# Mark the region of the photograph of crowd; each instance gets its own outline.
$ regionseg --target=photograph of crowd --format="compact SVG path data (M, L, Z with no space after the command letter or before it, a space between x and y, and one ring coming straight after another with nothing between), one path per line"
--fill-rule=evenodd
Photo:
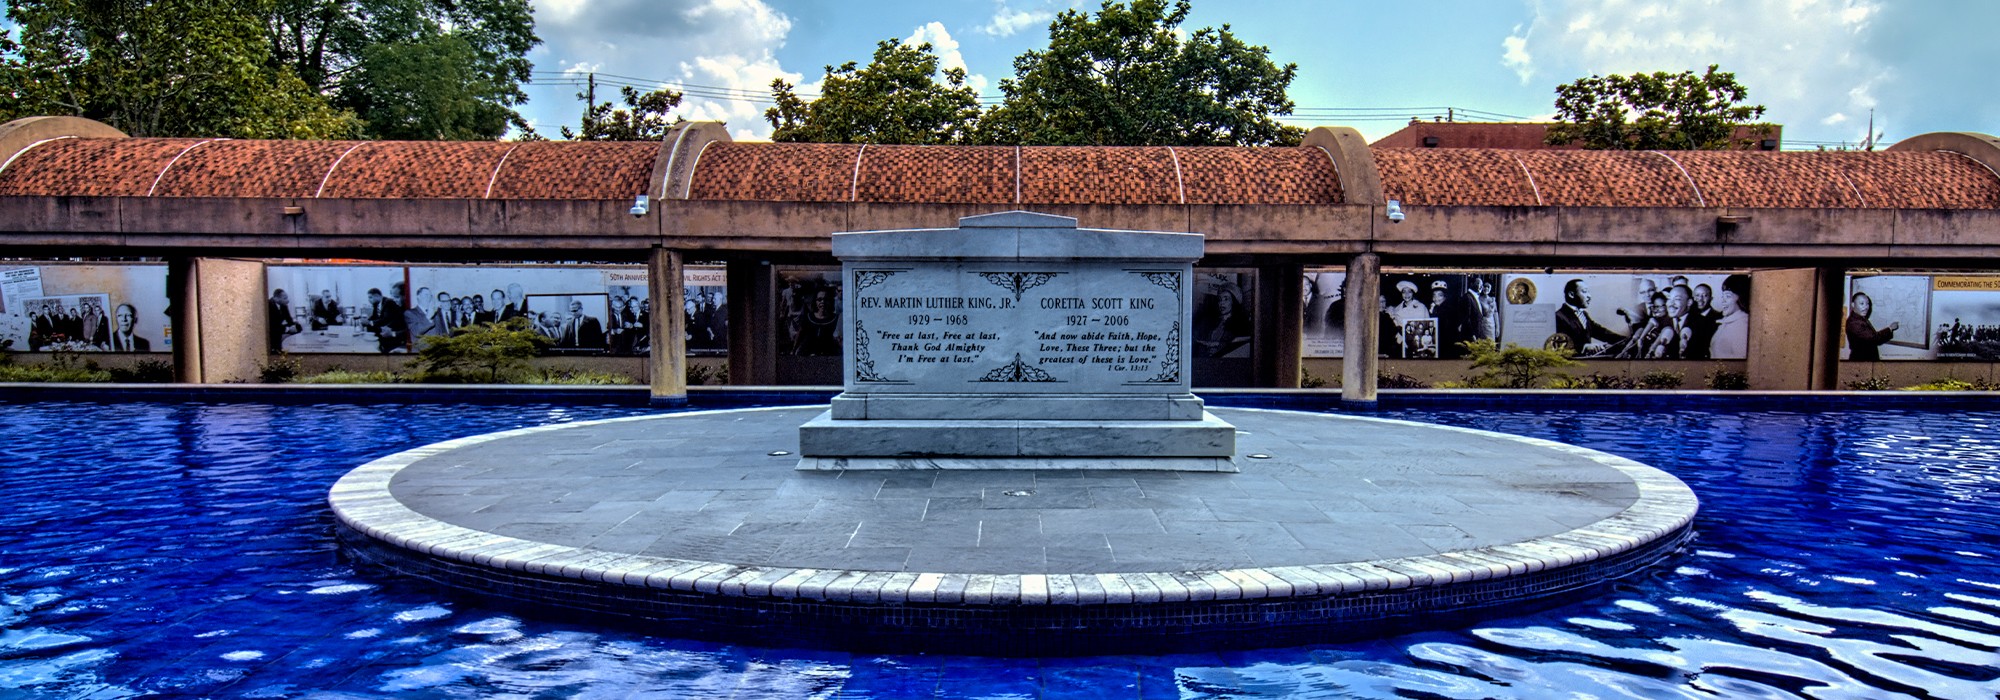
M728 312L726 289L726 269L722 267L690 267L684 268L684 297L686 330L686 353L690 356L725 356L728 348Z
M1206 269L1196 269L1194 277L1195 301L1192 317L1193 331L1191 352L1193 357L1210 358L1246 358L1252 355L1254 335L1254 314L1250 302L1254 299L1255 271L1246 269Z
M1936 359L1993 361L2000 360L2000 275L1940 275L1929 278L1932 304L1930 317L1935 325L1930 326L1936 337ZM1850 301L1850 317L1855 308ZM1891 359L1885 351L1883 359ZM1852 339L1852 325L1849 330Z
M777 307L779 332L778 351L780 355L825 357L839 357L842 353L841 305L842 301L841 273L837 270L797 269L782 269L777 271L779 292Z
M1567 348L1580 358L1699 360L1704 359L1742 359L1748 356L1750 277L1742 274L1694 274L1662 272L1640 273L1509 275L1502 278L1504 304L1502 342L1529 347Z
M651 303L643 266L502 266L274 265L267 268L270 347L293 353L408 353L420 347L425 337L443 335L464 326L520 319L549 340L546 354L640 356L651 353ZM721 267L689 267L685 278L703 283L685 288L690 298L685 310L691 354L726 354L727 314Z
M1499 276L1490 274L1396 273L1381 275L1382 285L1378 296L1382 305L1377 349L1379 356L1400 359L1458 359L1465 356L1464 342L1497 338L1498 306L1493 292Z
M170 335L165 312L165 267L161 265L48 265L0 269L0 340L6 340L12 350L34 352L167 352Z

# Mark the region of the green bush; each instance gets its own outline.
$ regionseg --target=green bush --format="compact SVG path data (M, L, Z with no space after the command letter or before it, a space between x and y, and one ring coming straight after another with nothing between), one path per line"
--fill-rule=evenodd
M1994 382L1984 379L1965 380L1949 377L1938 379L1928 383L1900 388L1905 391L1993 391L2000 388Z
M150 359L141 359L128 368L112 368L107 370L112 381L123 383L170 383L175 379L174 365L169 361Z
M629 385L638 383L635 379L627 375L607 372L589 371L568 367L550 367L527 373L523 383L555 385Z
M1718 390L1747 390L1749 386L1747 373L1734 371L1718 368L1706 374L1706 384L1709 389Z
M1483 370L1469 381L1472 386L1488 388L1533 388L1546 383L1565 383L1571 380L1570 375L1555 370L1563 367L1580 366L1579 362L1572 359L1570 351L1523 347L1511 343L1502 348L1492 338L1461 343L1473 363L1472 369Z
M1849 390L1864 391L1877 391L1891 389L1889 380L1884 377L1872 377L1848 382L1845 387Z
M408 380L396 373L385 371L355 371L336 368L327 371L298 378L295 382L306 384L372 384L401 383Z
M50 365L25 365L8 363L0 365L0 382L43 382L66 383L101 383L114 381L111 372L99 368L93 365L85 367L61 367Z
M1572 377L1559 377L1550 381L1550 387L1562 389L1614 390L1639 388L1637 382L1626 375L1610 375L1593 372L1585 375Z
M529 363L550 341L532 329L525 318L518 317L502 322L465 325L444 336L428 336L412 364L420 381L455 382L464 381L501 382L503 376L526 370Z
M1416 389L1431 388L1431 384L1406 374L1382 371L1377 374L1377 388L1392 389Z
M1684 373L1664 370L1658 370L1644 373L1637 382L1639 388L1643 389L1662 390L1678 389L1682 387L1685 379Z
M1308 370L1301 366L1300 370L1301 372L1300 387L1310 389L1322 388L1326 386L1327 382L1323 379L1316 376Z
M258 370L260 383L284 383L293 381L299 377L303 370L301 362L296 358L282 351L276 355L268 358L266 362L259 364Z

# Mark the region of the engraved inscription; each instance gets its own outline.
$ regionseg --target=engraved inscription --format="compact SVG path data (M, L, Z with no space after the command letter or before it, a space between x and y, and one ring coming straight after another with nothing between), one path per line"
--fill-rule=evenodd
M1147 392L1174 388L1184 381L1181 325L1185 310L1177 272L1078 263L1030 272L959 263L909 268L855 285L851 307L856 318L853 374L857 384L887 390L962 391L985 385L988 391L1072 391Z

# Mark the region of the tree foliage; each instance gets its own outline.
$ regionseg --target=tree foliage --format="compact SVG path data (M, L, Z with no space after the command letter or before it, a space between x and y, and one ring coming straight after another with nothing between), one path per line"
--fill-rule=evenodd
M273 62L287 68L336 105L353 111L364 123L364 133L371 138L467 140L496 139L511 126L525 127L525 122L513 108L527 99L520 85L528 81L533 66L524 54L538 44L528 0L261 0L271 5L265 16Z
M12 0L7 16L21 31L20 40L0 46L0 120L39 115L70 115L94 119L136 136L227 136L247 138L331 138L353 135L359 126L353 116L335 109L294 72L275 63L262 27L268 4L257 0L206 2L202 0Z
M683 99L682 93L664 88L641 94L636 88L628 86L619 89L625 108L616 108L612 102L596 102L596 82L594 73L590 78L586 92L577 94L587 105L579 130L573 130L566 126L560 128L563 138L572 140L639 141L660 140L680 119L671 116L671 112Z
M551 342L532 328L525 318L518 317L502 322L464 325L443 336L426 336L414 363L427 378L468 378L474 370L484 370L484 380L490 383L501 382L502 375L525 369L531 359Z
M1765 106L1742 104L1749 91L1729 72L1720 72L1718 65L1710 65L1703 74L1655 72L1582 78L1557 88L1557 123L1548 130L1547 143L1554 145L1577 143L1588 149L1635 150L1729 150L1735 145L1735 128L1749 123L1765 114Z
M527 99L520 87L532 69L524 54L537 43L527 0L13 0L7 15L21 29L20 38L0 43L0 116L73 115L97 119L134 135L304 138L491 139L524 122L512 108Z
M1051 22L1049 46L1015 58L1016 76L1001 83L1005 102L981 117L980 138L986 142L1013 145L1159 145L1183 146L1296 144L1303 138L1303 130L1281 124L1276 118L1294 109L1286 91L1296 76L1297 64L1275 65L1267 48L1242 43L1226 25L1185 33L1180 27L1190 12L1188 0L1133 0L1130 4L1105 0L1095 16L1070 9Z
M957 144L970 142L979 114L977 93L965 84L966 72L958 67L939 72L939 60L929 43L913 46L892 39L879 42L869 66L861 67L850 61L838 67L827 66L820 97L808 103L797 96L793 85L778 78L771 85L776 106L766 111L766 118L774 128L772 140L785 142L908 144Z
M1555 371L1560 368L1578 366L1583 364L1572 359L1570 351L1565 349L1526 348L1510 343L1503 348L1493 339L1482 339L1462 342L1473 369L1482 370L1470 382L1470 386L1486 388L1535 388L1551 380L1561 385L1572 379L1567 373Z

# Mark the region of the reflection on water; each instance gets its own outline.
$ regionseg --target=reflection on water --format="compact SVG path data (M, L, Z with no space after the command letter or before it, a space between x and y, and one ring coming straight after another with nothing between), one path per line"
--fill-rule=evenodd
M459 603L353 570L337 553L322 496L346 469L381 454L461 435L532 425L635 414L633 409L550 406L311 406L53 403L4 407L6 488L0 491L0 696L123 698L147 694L259 697L858 697L1633 697L1994 698L2000 691L2000 567L1990 542L1999 539L2000 414L1887 412L1401 412L1396 417L1493 429L1577 443L1651 463L1683 477L1704 500L1696 539L1686 556L1595 599L1461 630L1435 631L1360 643L1228 653L1024 660L929 655L879 656L786 648L781 629L760 646L710 644L557 623Z

